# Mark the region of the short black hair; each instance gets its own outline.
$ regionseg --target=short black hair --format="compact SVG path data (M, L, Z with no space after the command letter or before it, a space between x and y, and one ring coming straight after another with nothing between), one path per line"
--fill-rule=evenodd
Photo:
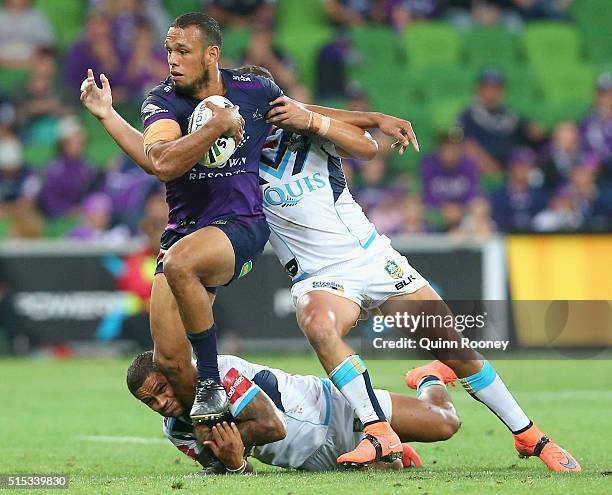
M255 65L246 65L236 69L236 71L242 74L252 74L266 78L274 82L274 78L269 70L263 67Z
M142 385L151 372L156 371L157 369L153 360L153 350L140 353L136 356L128 368L126 381L128 388L133 395L136 396L136 392Z
M172 28L177 28L184 29L190 26L197 26L200 32L206 39L209 44L206 46L215 45L221 48L223 43L223 36L218 22L212 17L206 14L199 12L190 12L177 17L170 26Z

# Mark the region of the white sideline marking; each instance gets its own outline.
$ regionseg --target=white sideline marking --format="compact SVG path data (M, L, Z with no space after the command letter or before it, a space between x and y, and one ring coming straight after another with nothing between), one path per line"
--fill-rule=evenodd
M157 438L136 437L126 436L115 436L93 435L79 435L74 438L83 441L101 442L108 443L120 443L143 444L169 444L168 440Z

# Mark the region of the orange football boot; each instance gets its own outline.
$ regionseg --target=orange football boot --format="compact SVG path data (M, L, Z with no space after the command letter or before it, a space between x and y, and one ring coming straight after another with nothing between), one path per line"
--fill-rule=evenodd
M532 456L537 456L545 463L549 470L561 472L581 472L581 467L572 455L557 444L544 435L534 423L529 429L519 434L515 434L514 439L515 447L521 458L526 458Z
M373 462L392 462L398 459L403 460L403 446L401 441L387 421L374 423L365 427L364 430L365 436L353 451L343 454L337 458L337 463L348 469L360 469Z
M419 455L414 448L407 443L402 443L403 451L403 457L402 462L404 468L420 468L423 466L422 461Z
M457 376L452 369L441 362L436 360L430 363L413 369L407 372L403 379L409 388L416 389L423 378L430 375L435 376L441 380L445 384L453 384L457 380Z

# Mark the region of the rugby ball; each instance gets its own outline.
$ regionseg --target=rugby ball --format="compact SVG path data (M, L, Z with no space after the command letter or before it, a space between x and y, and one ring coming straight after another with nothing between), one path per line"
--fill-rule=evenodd
M221 136L202 157L199 162L205 166L211 168L219 168L224 166L228 159L232 156L236 149L237 145L235 139L231 137ZM205 126L206 122L212 117L213 113L209 108L205 106L206 102L210 102L215 105L226 108L234 107L231 101L224 97L218 95L214 95L208 97L200 102L194 110L189 120L188 132L191 133L200 129Z

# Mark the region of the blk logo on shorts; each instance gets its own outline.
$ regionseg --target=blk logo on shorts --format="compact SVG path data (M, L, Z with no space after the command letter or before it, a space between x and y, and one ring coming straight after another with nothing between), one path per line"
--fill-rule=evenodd
M414 275L409 275L409 276L397 283L395 285L396 290L400 290L408 285L417 279Z

